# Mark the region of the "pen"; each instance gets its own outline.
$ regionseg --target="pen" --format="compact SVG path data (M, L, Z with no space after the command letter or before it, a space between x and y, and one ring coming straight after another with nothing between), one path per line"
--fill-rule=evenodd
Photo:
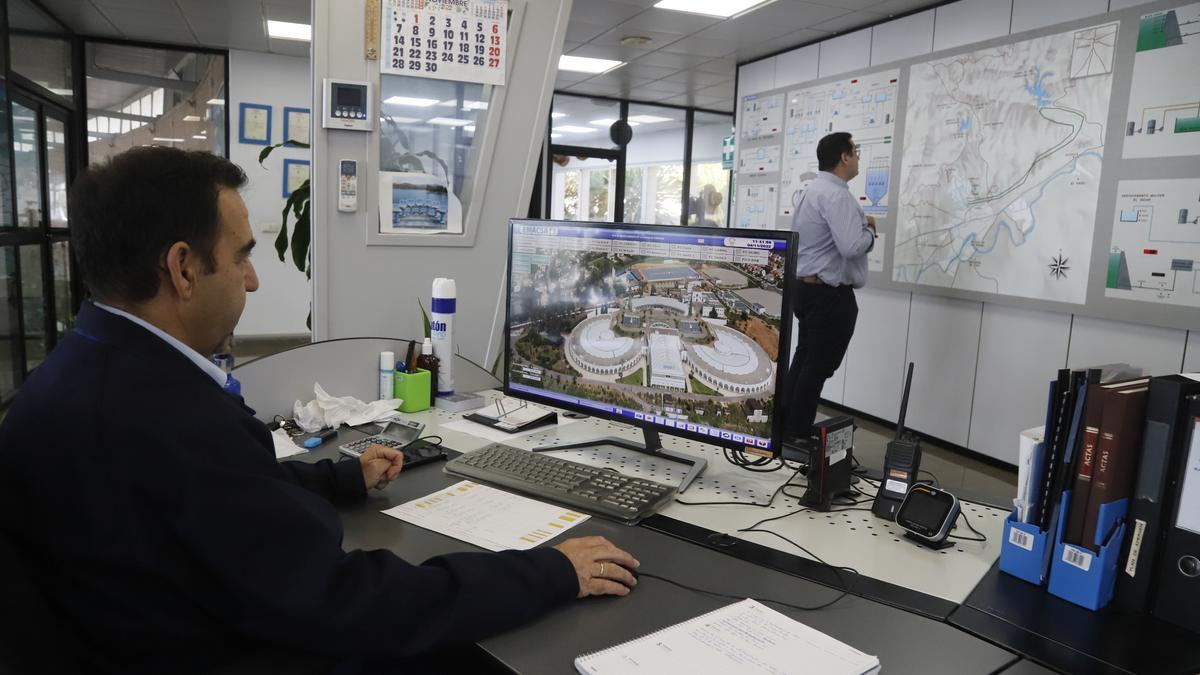
M314 448L337 435L337 428L331 428L320 432L316 435L304 440L303 447L310 449Z

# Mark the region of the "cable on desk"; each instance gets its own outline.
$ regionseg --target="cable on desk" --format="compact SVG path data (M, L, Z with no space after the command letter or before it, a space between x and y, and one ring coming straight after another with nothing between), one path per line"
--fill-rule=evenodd
M927 470L922 469L918 471L918 474L925 474L929 475L933 482L932 485L935 488L940 489L940 482L938 478L931 472Z
M695 506L722 505L737 505L759 507L769 507L780 493L783 492L784 488L794 484L791 483L800 472L801 468L797 468L791 477L786 480L774 491L769 499L764 503L753 502L733 501L693 502L686 502L676 498L673 502L683 505Z
M980 542L986 542L987 540L986 536L974 528L970 522L969 518L964 511L959 511L959 517L963 519L969 529L979 537L977 538L965 537L952 534L946 536L963 541Z
M738 532L756 532L772 535L798 548L820 564L832 571L837 578L842 587L842 593L829 602L813 609L818 609L830 606L844 597L851 592L854 584L848 584L841 574L843 570L853 573L855 578L861 576L857 570L851 567L833 565L827 562L800 544L776 532L765 529L758 529L757 524L748 528L739 529Z
M653 573L639 571L639 580L644 577L656 579L684 589L709 595L739 600L745 599L745 596L728 594L694 587ZM757 601L771 603L803 611L814 611L826 608L839 601L848 594L848 591L843 591L831 601L815 606L804 606L768 598L750 598Z

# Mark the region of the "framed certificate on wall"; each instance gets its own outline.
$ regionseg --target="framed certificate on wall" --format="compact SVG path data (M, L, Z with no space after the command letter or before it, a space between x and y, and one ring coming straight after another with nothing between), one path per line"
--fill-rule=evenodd
M283 176L282 197L287 198L306 181L310 179L310 162L306 160L288 158L283 160Z
M283 107L284 131L283 142L289 144L297 143L310 144L310 108Z
M251 103L241 103L239 107L239 142L244 144L269 145L271 137L271 122L272 110L271 106Z

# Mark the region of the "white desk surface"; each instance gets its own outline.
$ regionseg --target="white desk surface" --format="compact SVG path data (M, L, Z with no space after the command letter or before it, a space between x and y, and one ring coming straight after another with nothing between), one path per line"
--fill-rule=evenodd
M973 526L987 537L986 543L958 541L955 546L937 552L906 540L899 526L873 516L869 509L875 488L863 480L856 485L869 496L857 497L861 504L827 513L808 510L795 499L779 494L770 507L754 507L749 503L765 503L779 486L795 473L791 468L770 473L752 473L727 462L721 448L664 434L660 437L667 448L707 458L708 468L676 501L693 502L730 501L748 502L745 506L735 504L707 506L673 504L661 511L663 515L717 532L722 532L790 554L811 557L790 544L769 534L735 532L767 517L795 514L760 526L797 542L829 564L853 567L862 575L961 604L998 557L1006 511L965 501L962 510ZM590 417L504 439L505 444L525 448L613 436L641 442L643 434L639 428ZM559 452L555 456L598 466L611 466L623 472L676 485L681 475L677 465L611 446L590 449ZM464 431L469 421L446 430L443 425L460 420L463 414L432 409L406 416L427 424L425 434L439 434L447 447L466 453L493 441ZM960 520L952 534L975 538ZM802 486L786 489L793 495L803 494ZM487 390L481 394L497 398L501 393ZM797 475L793 482L803 486L804 478Z

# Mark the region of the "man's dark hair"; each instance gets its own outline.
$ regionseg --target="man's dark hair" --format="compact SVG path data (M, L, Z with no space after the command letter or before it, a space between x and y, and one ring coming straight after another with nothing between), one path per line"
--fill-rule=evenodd
M843 154L852 154L856 151L850 132L836 132L824 136L818 143L817 147L818 169L824 171L830 171L837 167L841 160Z
M96 299L135 302L147 301L158 293L163 254L176 242L184 241L199 254L208 274L215 270L214 248L219 232L218 195L222 187L237 189L246 184L246 175L236 164L205 151L187 151L164 147L139 147L117 155L102 165L85 170L74 182L69 197L71 237L83 280Z

